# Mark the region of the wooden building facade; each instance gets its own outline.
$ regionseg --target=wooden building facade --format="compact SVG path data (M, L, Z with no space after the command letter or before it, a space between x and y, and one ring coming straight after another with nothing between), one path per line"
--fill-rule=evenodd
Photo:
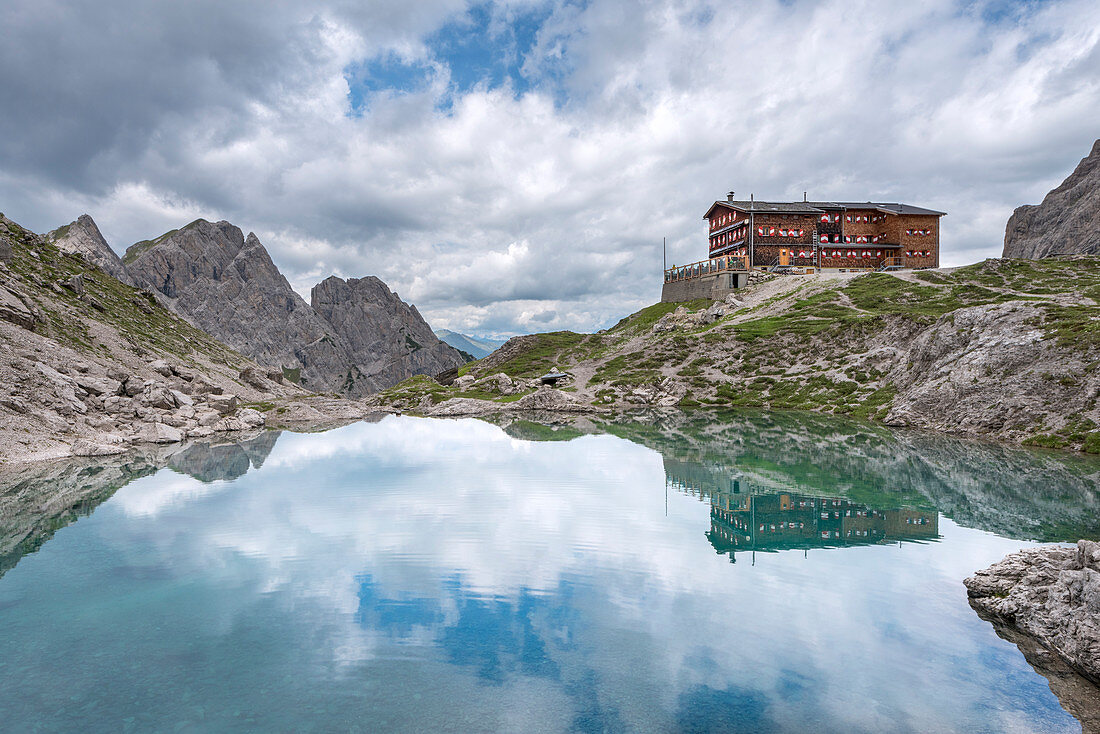
M755 267L779 265L811 266L823 268L879 268L890 264L910 268L938 267L940 219L946 213L905 204L872 202L786 202L738 201L731 194L726 201L716 201L704 216L709 228L709 257L743 257Z

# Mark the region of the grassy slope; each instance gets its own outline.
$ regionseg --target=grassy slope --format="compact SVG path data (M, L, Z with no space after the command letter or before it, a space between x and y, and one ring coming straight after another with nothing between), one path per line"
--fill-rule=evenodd
M632 402L631 391L671 378L687 387L681 406L759 406L835 413L882 420L899 390L865 353L876 338L904 342L961 308L1006 303L1039 307L1041 315L1034 322L1046 339L1077 354L1100 353L1100 258L1072 261L991 260L949 272L929 271L916 274L917 283L886 274L871 274L848 280L822 281L738 311L713 323L654 333L651 327L679 304L654 304L622 320L613 328L597 335L560 332L519 337L484 359L466 366L462 370L479 378L501 372L516 378L532 378L556 366L578 373L578 392L596 405L625 405ZM1091 419L1069 417L1065 424L1048 433L1037 423L1027 443L1053 447L1074 447L1100 453L1100 431ZM437 402L459 394L421 378L422 384L403 383L385 395L391 399L416 388ZM685 304L690 312L705 309L708 301Z
M34 302L46 321L35 325L35 331L77 351L111 357L111 352L107 345L95 339L90 326L97 321L117 331L135 355L147 351L173 356L184 362L191 362L193 353L201 353L213 362L235 367L247 362L242 356L159 305L150 293L126 285L86 262L80 255L65 253L14 223L6 224L9 239L13 242L13 257L8 266L15 278L10 284ZM83 279L86 297L82 298L72 291L57 284L79 274Z

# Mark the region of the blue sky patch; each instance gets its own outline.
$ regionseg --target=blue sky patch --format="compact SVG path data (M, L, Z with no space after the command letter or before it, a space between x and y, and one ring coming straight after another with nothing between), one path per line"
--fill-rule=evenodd
M445 66L451 74L446 97L438 105L448 110L454 97L478 88L493 89L509 87L517 98L545 79L531 79L524 70L525 61L538 40L540 30L553 13L554 5L547 2L522 11L501 11L492 3L477 3L458 18L447 23L424 39L429 59L407 60L391 52L350 65L343 71L349 86L348 98L352 116L360 116L369 108L370 98L380 92L403 94L421 91L431 83L434 63ZM552 72L544 78L552 83L561 77Z

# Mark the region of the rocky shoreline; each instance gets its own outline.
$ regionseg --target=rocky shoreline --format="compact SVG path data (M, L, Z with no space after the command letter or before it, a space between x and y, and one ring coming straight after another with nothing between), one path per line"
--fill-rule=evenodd
M1074 670L1094 683L1100 683L1100 543L1081 539L1075 547L1049 546L1019 551L964 580L972 607L985 619L992 619L1037 641L1060 657Z

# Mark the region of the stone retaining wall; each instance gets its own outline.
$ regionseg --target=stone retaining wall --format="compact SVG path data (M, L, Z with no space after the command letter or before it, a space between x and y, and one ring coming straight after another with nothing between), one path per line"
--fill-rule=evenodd
M662 302L671 303L686 302L703 298L714 300L722 300L736 289L744 287L748 281L748 272L730 272L715 273L679 281L664 283L662 291Z

